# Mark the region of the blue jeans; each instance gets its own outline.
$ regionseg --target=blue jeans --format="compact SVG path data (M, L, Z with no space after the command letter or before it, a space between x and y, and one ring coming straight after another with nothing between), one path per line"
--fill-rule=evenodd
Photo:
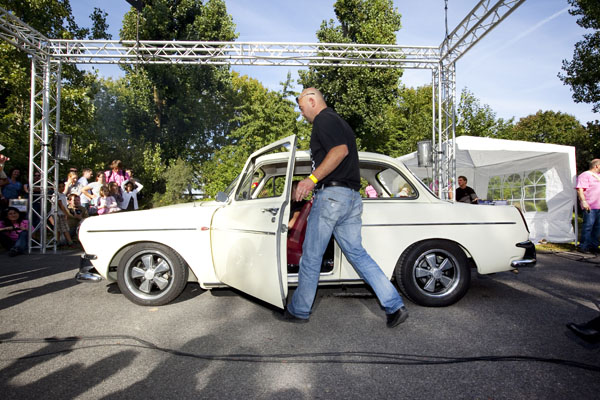
M590 250L597 250L599 245L600 231L600 209L593 209L589 211L583 210L583 223L582 227L580 248L583 250L585 249Z
M24 253L27 251L28 247L28 231L22 231L21 233L20 231L18 238L13 247L14 248L20 253Z
M363 205L359 192L343 187L328 187L316 192L312 208L308 217L305 240L303 246L303 251L300 261L298 286L288 306L288 312L299 318L308 319L316 293L321 268L322 258L333 233L345 256L360 276L374 291L386 313L390 314L395 312L403 305L403 301L397 290L379 267L362 246L361 231L362 222L361 217Z

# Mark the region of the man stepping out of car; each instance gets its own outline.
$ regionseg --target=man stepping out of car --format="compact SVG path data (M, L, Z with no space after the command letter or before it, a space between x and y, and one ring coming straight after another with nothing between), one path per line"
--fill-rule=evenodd
M374 291L387 315L387 326L392 328L407 320L408 313L398 292L377 264L362 247L361 229L362 199L360 193L360 173L355 135L351 127L332 109L328 107L320 91L314 88L306 88L296 100L303 116L312 126L310 148L313 167L312 174L298 184L295 201L299 201L314 191L313 205L309 214L298 279L298 286L281 318L286 321L299 323L308 322L318 283L322 258L332 234L334 235L345 256L360 276Z

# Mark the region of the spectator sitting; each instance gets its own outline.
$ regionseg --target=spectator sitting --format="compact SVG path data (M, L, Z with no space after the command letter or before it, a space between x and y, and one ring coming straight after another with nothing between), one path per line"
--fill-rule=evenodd
M79 226L83 220L89 216L87 209L81 205L80 198L76 193L72 193L68 195L67 219L69 227L69 232L72 239L77 238L78 234L78 230Z
M119 187L122 183L130 178L128 174L123 170L123 166L121 160L113 160L110 166L110 170L105 171L106 183L116 182Z
M467 178L464 176L458 176L458 183L459 187L456 190L456 201L459 202L469 203L473 204L477 204L478 198L475 192L471 187L467 186Z
M98 213L100 215L121 211L116 201L112 195L111 197L109 190L107 186L102 186L100 189L100 196L97 207Z
M130 180L126 180L121 184L122 192L122 201L118 204L121 209L129 211L138 209L138 203L137 194L143 189L143 185L136 181ZM135 188L133 187L135 183Z
M9 256L13 257L17 255L27 252L28 230L29 225L23 214L19 212L19 210L13 207L8 207L3 213L2 217L0 220L0 244L8 250L9 250Z

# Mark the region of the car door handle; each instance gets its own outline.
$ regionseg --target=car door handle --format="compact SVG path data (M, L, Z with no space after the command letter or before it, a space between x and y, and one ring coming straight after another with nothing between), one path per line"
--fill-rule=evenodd
M278 212L279 208L263 208L262 211L263 213L268 212L270 212L274 217Z

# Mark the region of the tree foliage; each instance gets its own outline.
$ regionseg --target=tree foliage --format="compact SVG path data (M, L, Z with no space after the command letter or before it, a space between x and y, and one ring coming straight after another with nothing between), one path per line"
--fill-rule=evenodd
M210 197L214 197L218 191L224 190L235 178L240 172L248 156L258 149L284 137L294 134L298 136L298 147L307 149L309 137L309 127L307 123L299 120L299 114L295 109L295 105L280 93L270 91L260 84L257 80L234 73L232 80L233 87L231 93L230 101L235 107L234 115L231 121L232 129L230 134L231 144L226 145L215 151L211 159L203 162L201 168L200 179L206 193Z
M510 139L518 140L574 146L576 150L577 167L579 171L587 170L587 165L591 159L589 151L592 146L591 138L588 132L579 122L574 116L559 112L539 110L535 115L531 115L520 119L514 126Z
M232 111L224 101L224 96L231 84L228 66L221 67L205 65L140 65L134 68L126 68L126 74L134 76L142 74L151 91L143 93L145 103L151 100L150 115L146 115L146 109L141 113L152 126L145 122L140 122L136 115L126 116L125 124L128 130L134 131L146 141L160 143L167 160L181 157L196 163L204 160L219 146L226 143L228 124ZM133 9L125 15L121 38L131 40L150 40L230 41L236 38L235 27L223 0L209 0L205 2L198 0L179 1L171 0L148 0L139 16L139 32L138 28L138 13Z
M573 92L573 99L579 103L581 102L593 104L593 112L600 112L600 2L597 0L569 0L569 3L573 8L569 11L571 15L578 16L577 24L584 28L593 30L593 32L584 35L584 39L576 43L572 61L563 60L563 64L562 68L566 73L566 75L559 74L559 78L566 84L570 86Z
M194 169L192 165L186 161L178 157L162 174L163 181L166 183L164 192L155 192L153 196L153 206L163 206L173 204L181 203L189 201L189 195L187 198L185 193L187 192L191 184L192 177L194 176Z
M416 150L418 142L422 140L429 140L432 136L432 87L429 85L416 88L411 88L402 86L399 91L399 96L395 103L387 107L385 118L391 128L388 137L380 151L387 155L394 157L398 157Z
M354 129L361 149L373 151L384 150L387 139L391 134L392 128L387 117L398 96L398 85L403 70L397 69L317 67L312 67L307 71L300 71L299 83L306 87L316 87L323 93L329 106L335 109L350 125ZM334 5L335 14L339 23L323 21L317 35L319 42L331 43L396 44L396 32L401 28L400 15L391 0L338 0Z
M461 93L460 101L457 110L456 136L460 136L465 135L483 137L503 138L508 139L511 135L510 130L513 123L513 118L506 122L502 119L496 119L496 114L487 103L482 105L479 99L465 87Z
M11 166L17 166L25 170L28 164L29 122L30 116L31 60L27 54L14 46L1 42L0 50L0 141L7 149L6 153L11 156ZM0 0L0 6L47 37L53 39L80 39L106 37L106 14L96 8L90 17L93 25L91 29L78 26L73 17L69 0L40 0L36 1ZM75 163L79 161L80 151L84 146L78 137L92 124L93 114L91 104L94 94L93 77L77 69L76 65L63 65L61 76L62 80L61 100L61 132L74 135L72 154Z

